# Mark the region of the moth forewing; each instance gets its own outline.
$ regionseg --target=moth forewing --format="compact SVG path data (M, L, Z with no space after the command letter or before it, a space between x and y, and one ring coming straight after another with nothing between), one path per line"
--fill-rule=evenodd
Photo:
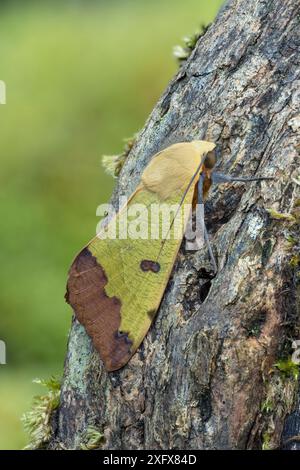
M170 276L181 242L191 206L198 176L196 172L204 154L215 148L213 143L202 141L176 144L160 152L154 156L142 174L141 181L136 191L132 194L127 203L107 224L117 223L116 238L95 237L79 254L75 259L70 270L67 289L67 300L73 308L77 318L85 327L101 357L108 371L116 370L125 365L139 347L149 328L157 311ZM137 237L138 220L132 223L130 232L136 235L124 237L124 224L121 220L127 211L133 211L135 204L149 212L143 223L148 220L147 237ZM159 217L155 223L152 219L151 207L155 205L159 208L163 204L172 208L173 217L169 218L166 231L164 216ZM155 238L150 237L155 230Z

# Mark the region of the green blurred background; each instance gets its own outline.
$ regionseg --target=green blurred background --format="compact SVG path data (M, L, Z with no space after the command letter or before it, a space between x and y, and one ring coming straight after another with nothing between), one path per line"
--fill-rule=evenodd
M0 365L0 449L20 449L27 443L19 417L29 408L33 394L40 393L39 386L32 384L32 378L62 373L71 311L64 301L65 286L67 271L74 254L94 235L97 222L95 211L98 205L108 200L115 181L105 174L101 166L101 155L121 153L123 145L122 140L139 130L178 66L172 55L172 47L180 42L183 36L212 21L223 0L141 0L55 1L0 1L0 79L7 83L7 104L0 106L1 197L0 202L0 254L0 338L7 344L7 365Z

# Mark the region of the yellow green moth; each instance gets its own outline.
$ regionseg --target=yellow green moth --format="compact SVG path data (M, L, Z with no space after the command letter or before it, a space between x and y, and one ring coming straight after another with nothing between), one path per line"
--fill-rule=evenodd
M191 207L198 201L202 206L212 182L260 180L266 178L236 178L212 172L215 161L215 143L196 140L172 145L153 156L150 162L142 174L140 183L127 202L94 239L77 255L70 268L66 296L67 301L72 307L79 322L84 326L108 371L114 371L124 366L129 360L143 341L158 309L170 276L185 230L188 217L184 207ZM130 233L131 222L127 217L133 207L142 207L141 212L146 212L146 237L124 236L124 225L126 221L126 234ZM168 229L161 235L164 221L161 215L152 223L153 214L145 209L163 205L175 208L173 218L168 219ZM203 220L203 230L215 272L217 268ZM175 229L175 225L180 228L176 236L170 236L171 229ZM149 236L155 231L155 236ZM108 236L110 232L115 236Z

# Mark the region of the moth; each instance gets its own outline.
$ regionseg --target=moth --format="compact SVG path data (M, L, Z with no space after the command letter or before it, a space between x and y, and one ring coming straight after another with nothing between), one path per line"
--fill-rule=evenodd
M104 229L81 250L71 265L67 285L66 300L72 307L79 322L84 326L100 356L107 371L118 370L128 362L142 342L158 310L180 247L188 219L183 211L183 207L194 207L196 202L202 208L201 225L215 275L217 271L217 265L209 240L204 221L203 205L212 184L217 183L240 181L256 181L270 178L256 177L232 177L213 171L216 161L215 144L207 141L195 140L174 144L154 155L142 174L140 182L128 201L108 223ZM124 237L118 236L124 228L125 215L136 205L148 209L162 204L178 208L169 220L164 235L160 235L160 230L155 230L156 236L139 238L130 236ZM150 221L150 229L161 229L165 221L158 217L155 223ZM178 221L182 222L178 237L171 237L170 233ZM115 226L119 227L114 237L105 236Z

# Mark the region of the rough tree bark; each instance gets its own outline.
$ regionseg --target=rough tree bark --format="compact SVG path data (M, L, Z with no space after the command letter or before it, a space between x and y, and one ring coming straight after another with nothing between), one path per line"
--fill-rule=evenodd
M206 211L207 224L220 269L214 280L208 279L209 264L207 249L191 253L181 249L155 322L139 351L124 369L107 375L84 330L74 319L70 333L60 405L55 421L50 448L78 448L88 427L95 426L104 434L103 449L230 449L274 448L300 429L297 408L297 379L281 373L273 364L290 352L291 339L297 339L299 315L299 291L294 263L290 263L291 254L286 238L294 224L272 219L266 209L271 208L284 213L291 213L299 195L299 187L293 180L297 172L299 148L299 41L300 6L298 0L232 0L227 2L158 102L123 167L113 198L115 204L119 195L129 195L138 183L139 176L153 154L172 143L194 139L204 139L216 142L218 149L218 169L232 174L265 175L276 177L273 183L230 184L213 190Z

